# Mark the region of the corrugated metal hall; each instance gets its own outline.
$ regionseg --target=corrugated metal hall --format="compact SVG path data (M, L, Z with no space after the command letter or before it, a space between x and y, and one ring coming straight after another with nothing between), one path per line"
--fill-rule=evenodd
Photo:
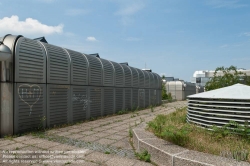
M6 35L0 39L1 82L1 89L0 93L1 99L1 132L1 136L21 133L39 126L43 117L47 118L43 122L43 127L51 127L62 124L75 122L87 119L113 114L122 110L128 110L147 107L151 105L157 105L161 104L161 78L158 74L148 71L141 70L130 66L126 63L118 63L103 59L97 54L85 54L46 43L46 40L42 41L29 39L22 36Z

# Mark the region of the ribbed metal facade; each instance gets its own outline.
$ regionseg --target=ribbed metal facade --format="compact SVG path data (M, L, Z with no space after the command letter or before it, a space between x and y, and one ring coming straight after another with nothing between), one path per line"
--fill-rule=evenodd
M143 108L161 103L160 91L161 89L161 82L160 78L157 74L131 67L125 63L118 63L103 59L97 56L85 54L38 41L19 36L15 36L9 35L4 41L10 47L12 41L13 67L10 71L8 81L14 85L13 91L8 95L12 96L14 101L12 110L8 110L12 115L14 134L20 133L33 128L37 128L40 124L44 116L43 126L47 127L80 121L87 119L113 114L123 110L129 110L139 108Z
M237 122L239 124L244 125L246 121L250 122L250 104L249 100L242 100L224 99L194 98L190 97L188 101L188 109L187 118L188 122L194 123L204 127L210 127L214 125L220 127L227 124L231 121Z
M17 41L16 48L17 50L15 58L15 82L31 82L42 83L46 83L46 56L45 51L42 45L36 41L29 39L25 38L21 38Z

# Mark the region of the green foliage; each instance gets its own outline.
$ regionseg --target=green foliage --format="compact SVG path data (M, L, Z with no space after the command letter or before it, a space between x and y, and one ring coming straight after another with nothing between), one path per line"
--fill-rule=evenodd
M237 149L233 149L229 151L224 151L220 153L220 156L228 158L234 159L238 161L247 161L248 159L249 153L248 151L243 149L239 147L235 148Z
M167 96L165 84L166 83L162 82L162 100L167 100L168 98L168 94ZM165 75L162 75L162 79L165 79Z
M44 115L40 120L40 122L37 128L37 130L41 131L39 130L45 130L44 123L46 121L46 117Z
M238 83L242 83L245 84L250 85L250 78L246 76L246 74L239 71L237 71L237 67L233 66L231 66L227 68L224 68L223 66L221 67L217 67L214 73L214 75L211 80L206 83L205 87L206 91L208 91L216 89L233 85Z
M152 105L150 106L151 112L154 112L154 107Z
M164 132L161 133L161 137L165 137L170 141L177 145L184 146L188 143L190 138L189 139L189 135L188 137L189 130L184 126L181 128L177 130L174 126L170 126L167 128L165 128Z
M105 151L105 154L110 154L110 152L109 151Z
M241 125L234 121L230 121L228 124L221 126L223 127L218 127L214 125L211 128L213 132L213 134L211 134L217 138L215 139L220 139L225 137L233 133L238 135L243 138L249 139L250 137L250 128L248 124L248 121L245 121L244 125Z
M136 156L141 160L147 162L151 162L150 157L152 156L148 153L149 152L145 150L140 153L136 153Z
M250 139L250 127L248 121L245 121L244 125L241 125L234 121L230 121L229 124L232 129L233 132L239 135L244 138Z
M166 115L159 114L159 116L158 114L154 120L149 122L148 124L149 128L151 128L158 134L160 134L162 131L163 127L165 124L167 119Z
M130 125L129 127L129 137L132 138L133 136L132 129Z

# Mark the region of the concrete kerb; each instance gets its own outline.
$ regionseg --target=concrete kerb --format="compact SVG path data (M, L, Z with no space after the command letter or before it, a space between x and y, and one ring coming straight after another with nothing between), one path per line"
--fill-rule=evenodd
M151 156L151 160L158 165L177 166L185 166L189 165L196 166L216 166L218 165L223 166L221 165L233 166L237 165L244 166L249 166L250 164L246 162L238 162L235 160L213 155L200 152L198 152L186 149L182 147L172 144L164 140L158 138L151 133L145 130L144 124L132 130L133 134L133 142L136 152L141 152L146 149Z

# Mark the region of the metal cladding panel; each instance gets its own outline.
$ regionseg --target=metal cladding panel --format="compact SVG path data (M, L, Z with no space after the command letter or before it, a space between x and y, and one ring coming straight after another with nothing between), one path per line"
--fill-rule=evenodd
M15 86L14 97L15 95L14 114L14 134L15 134L27 131L34 129L36 129L42 125L43 125L44 128L46 125L45 121L41 120L44 118L48 118L46 116L46 84L40 84L20 83L16 83Z
M149 71L150 84L150 88L153 88L154 86L154 75L150 72Z
M212 98L206 98L190 97L189 96L187 113L188 117L188 121L199 125L203 127L210 127L214 125L218 127L222 127L222 126L227 124L231 121L233 121L239 124L240 125L245 125L247 120L249 123L250 117L250 103L248 99L243 100L241 99L228 99L216 98L210 99Z
M80 85L88 85L88 62L85 56L82 54L78 52L67 49L66 49L70 56L71 60L71 84Z
M131 110L131 104L132 94L131 90L132 92L131 88L126 88L124 89L125 93L124 91L125 95L124 99L125 97L124 108L126 110Z
M156 105L156 90L152 89L150 89L150 104L152 105Z
M162 79L158 74L159 80L159 89L162 89L162 83L163 83Z
M110 115L114 114L114 89L113 87L111 88L104 87L103 90L103 115Z
M70 102L71 104L70 93L70 85L57 85L47 84L47 126L49 127L53 127L53 126L62 124L69 123L72 121L72 116Z
M72 122L82 121L83 120L87 119L87 115L88 109L90 102L88 92L88 87L86 86L71 86L71 99L72 105L71 103L72 117Z
M135 109L137 109L138 105L139 107L138 100L138 89L132 89L132 107L133 111Z
M122 64L123 70L124 68L124 73L125 77L123 78L125 78L125 82L124 86L127 87L131 87L132 77L131 71L129 67L126 65Z
M144 73L145 79L145 88L149 88L150 86L150 79L149 72L145 71L141 71Z
M100 87L89 87L89 96L90 102L89 107L90 113L89 117L91 118L98 117L102 116L102 88Z
M86 55L87 58L89 63L89 85L94 86L92 85L97 86L102 86L103 84L102 80L103 78L103 74L102 76L103 71L103 67L99 59L99 58L89 55Z
M150 90L149 89L145 89L145 107L148 107L150 104L149 96L149 92Z
M154 81L153 88L156 88L154 89L158 88L158 81L157 74L156 73L152 73L154 77Z
M124 110L124 106L123 108L124 102L124 89L122 88L115 88L115 112L118 112Z
M138 95L139 99L139 106L140 108L144 108L145 106L145 89L139 89L138 91L139 95L138 93L139 97Z
M65 50L60 47L51 45L50 44L42 43L44 45L47 52L47 83L64 84L70 84L70 59L68 54Z
M45 51L42 45L38 42L36 41L22 37L20 38L19 38L16 44L15 57L15 82L25 82L42 83L46 83L46 56Z
M103 86L114 86L114 68L111 62L109 61L104 59L100 59L103 65Z
M115 71L115 77L114 79L116 88L117 87L124 87L124 72L122 66L118 63L114 62L110 62L113 64Z
M139 75L137 71L138 70L132 67L130 67L130 68L132 72L133 81L131 82L133 83L132 86L132 87L137 88L139 87Z
M159 97L159 104L162 104L162 90L159 90L159 95L158 93Z
M144 72L143 74L142 70L138 69L137 70L139 74L139 86L140 88L144 88Z

